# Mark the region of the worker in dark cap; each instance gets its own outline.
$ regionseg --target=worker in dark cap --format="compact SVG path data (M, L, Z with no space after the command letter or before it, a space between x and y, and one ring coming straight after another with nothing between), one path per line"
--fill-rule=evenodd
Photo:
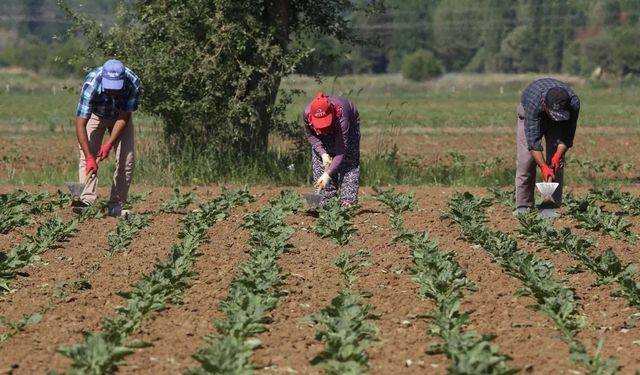
M523 91L517 113L517 159L515 185L516 201L515 216L525 213L534 206L534 192L536 176L536 166L540 168L543 182L555 182L560 183L553 194L553 201L558 207L561 203L562 197L565 153L573 144L580 108L580 102L578 96L564 83L556 79L544 78L532 82ZM545 137L545 147L543 148L542 141Z

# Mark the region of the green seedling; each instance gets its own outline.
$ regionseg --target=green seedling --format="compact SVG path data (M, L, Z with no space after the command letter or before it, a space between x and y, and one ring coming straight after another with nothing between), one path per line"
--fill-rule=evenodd
M319 210L319 218L314 228L316 233L322 238L333 238L338 245L342 246L346 245L357 231L350 220L355 213L356 207L342 207L336 196L328 201L326 205Z
M251 257L248 262L243 264L231 283L228 297L218 306L218 310L224 314L224 319L213 322L217 333L204 337L207 345L199 350L193 357L199 362L200 366L189 370L187 374L250 374L254 372L250 360L251 353L260 347L260 341L254 337L265 331L270 319L268 313L277 307L280 294L279 289L283 282L283 276L277 261L286 248L289 240L293 234L293 229L284 222L285 217L302 209L302 200L292 192L281 192L279 197L270 201L270 207L261 209L245 216L244 227L251 230L248 242L250 246L248 252Z
M618 370L611 372L597 372L617 368L616 361L612 358L602 361L599 356L599 350L592 356L588 355L584 346L578 336L579 330L586 326L584 319L579 316L573 290L552 279L553 267L552 263L538 256L519 249L516 241L506 233L500 232L492 232L485 226L486 214L483 207L484 201L476 198L471 193L456 193L448 203L449 211L445 216L460 226L463 238L468 241L482 247L492 255L495 261L513 275L523 281L523 287L519 290L519 294L533 297L537 301L531 307L541 311L548 315L556 324L562 337L569 345L573 360L583 365L591 374L602 373L613 373Z
M182 303L184 290L190 286L189 279L196 274L193 270L199 247L207 238L207 228L214 223L213 218L224 218L228 216L222 212L230 210L233 206L227 199L231 197L231 201L240 204L247 202L250 197L246 191L238 191L238 197L233 197L234 192L227 192L222 196L188 214L179 233L180 241L172 245L166 260L157 262L153 270L135 283L130 291L117 293L126 300L123 305L116 307L117 317L104 319L102 332L84 332L84 343L60 346L56 350L73 360L68 373L87 374L99 374L115 371L123 362L123 358L132 353L134 349L150 345L140 341L128 341L129 337L149 314L163 310L167 303Z
M180 190L176 188L174 191L174 195L169 201L165 202L161 205L160 211L167 213L185 213L187 207L195 201L197 197L195 193L191 192L184 194L180 194Z
M129 245L136 234L144 228L150 225L150 220L148 216L139 214L133 214L119 220L119 221L115 231L108 233L107 238L109 247L107 251L107 255L112 256L125 250Z

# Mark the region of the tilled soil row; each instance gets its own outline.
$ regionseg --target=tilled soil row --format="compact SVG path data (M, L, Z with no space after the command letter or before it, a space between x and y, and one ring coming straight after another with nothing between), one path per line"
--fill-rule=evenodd
M130 285L152 269L156 259L166 256L168 246L176 240L182 215L156 213L150 227L142 230L133 240L126 252L112 257L106 257L105 253L108 248L106 234L117 226L117 218L92 219L80 224L78 233L58 249L49 250L42 255L42 263L28 268L29 277L21 278L16 292L8 296L6 301L0 301L0 313L14 319L19 318L22 314L36 311L42 305L52 301L52 294L58 283L78 280L84 272L97 265L97 269L89 280L91 288L74 292L69 297L54 301L55 305L44 316L41 322L25 329L0 348L0 371L15 374L45 373L48 369L63 368L70 363L67 358L55 352L56 347L63 344L77 343L83 340L81 332L99 329L102 318L114 315L114 307L122 303L122 298L115 293L128 290ZM157 209L163 201L172 196L169 189L157 189L153 198L136 206L136 212L149 212ZM202 191L201 201L213 196L210 191ZM67 220L72 216L67 209L61 212Z
M592 355L595 350L596 344L601 337L606 340L602 353L603 358L611 356L616 358L619 365L623 366L621 373L631 373L640 368L640 359L635 354L640 347L640 327L635 327L632 315L640 311L636 308L627 305L623 297L613 297L612 294L620 288L616 283L596 286L597 276L589 270L575 274L568 273L566 268L580 263L563 253L554 253L548 250L543 250L541 244L530 244L521 238L518 242L520 248L538 255L554 263L554 280L565 280L566 285L574 289L581 313L586 317L589 326L581 330L579 336ZM640 265L640 259L637 248L625 242L597 232L576 228L577 221L566 215L553 222L558 230L565 227L570 228L573 233L584 238L591 238L598 241L599 247L592 249L592 255L597 256L610 247L624 263L634 263ZM494 205L487 210L492 218L489 224L493 229L511 233L517 238L518 219L510 215L512 209L499 205ZM587 193L585 188L574 192L581 195Z
M268 201L276 196L280 190L273 189L249 190L251 194L257 195L255 202L235 208L227 219L212 226L209 230L209 241L200 247L201 256L196 259L194 271L198 274L192 279L192 285L185 291L183 303L179 305L167 305L166 309L144 321L138 332L131 337L151 343L151 347L136 350L134 354L126 358L127 365L120 368L119 373L134 374L151 374L182 373L198 364L191 356L206 344L201 337L215 332L211 322L224 317L217 309L218 304L228 296L228 288L239 266L248 259L246 252L249 232L242 227L245 215L268 205Z
M447 210L447 203L455 190L445 188L416 192L417 211L405 213L405 225L416 230L427 230L433 239L439 241L442 251L453 251L457 261L465 271L468 278L476 284L479 290L468 294L461 306L462 311L472 311L468 329L473 329L481 333L497 335L493 342L498 346L499 350L514 359L507 362L507 366L518 368L528 373L547 374L552 373L556 374L565 373L572 367L568 360L569 351L567 346L560 338L554 327L555 323L545 315L526 307L536 302L530 297L517 296L516 291L521 287L521 283L493 261L490 255L483 249L471 245L460 238L459 228L441 217ZM485 189L469 189L473 194L483 194Z
M43 321L14 336L8 344L0 348L0 373L28 374L63 368L69 363L65 357L54 352L55 346L82 341L81 331L99 329L101 318L113 315L113 307L123 301L114 293L123 290L152 268L156 257L165 257L168 246L176 240L181 215L159 214L154 216L151 227L144 229L133 241L128 252L109 258L103 256L106 245L106 233L115 227L116 221L108 218L83 223L78 234L62 247L42 254L45 266L29 267L29 278L20 279L19 290L0 303L0 314L16 319L47 301L56 282L75 280L86 266L99 261L100 267L90 280L92 288L74 293L71 299L59 303L45 315ZM453 251L458 262L480 290L465 295L461 311L472 311L469 329L497 336L494 342L502 352L514 358L506 364L534 374L569 374L580 369L568 359L568 346L561 340L553 322L544 314L527 307L534 299L515 295L521 283L492 261L488 253L459 239L459 229L440 217L455 189L399 187L397 191L415 191L418 209L404 214L405 227L417 230L427 230L444 251ZM387 212L371 195L370 189L364 188L361 195L362 207L354 219L358 234L348 249L368 248L371 266L361 269L357 288L374 294L369 300L383 316L376 322L381 342L369 349L371 374L402 373L445 373L448 363L444 356L432 356L424 353L432 339L427 334L428 323L416 317L434 308L429 301L422 301L408 271L411 265L408 246L393 242ZM203 343L200 337L214 332L209 320L221 317L216 305L227 296L228 286L239 264L245 261L247 231L240 227L244 214L266 205L267 200L276 196L280 188L250 188L251 193L260 195L258 201L235 210L230 218L210 228L210 243L201 246L202 255L196 262L197 276L185 294L184 305L171 306L144 323L134 338L152 342L153 347L140 349L126 359L130 364L121 368L120 372L141 374L180 373L196 364L191 357ZM303 318L325 307L339 290L341 278L333 262L342 250L330 240L318 239L310 226L317 220L303 212L286 219L297 230L291 240L292 247L278 261L287 277L279 307L272 312L268 331L260 335L263 345L252 357L252 362L264 373L321 373L308 362L322 350L323 345L314 339L314 330ZM616 286L591 287L596 278L588 272L575 275L567 274L563 269L576 262L565 255L545 251L538 254L554 262L556 280L566 278L568 286L575 288L581 307L591 326L582 330L580 337L591 352L598 338L605 336L604 354L615 356L624 369L619 373L631 373L640 366L636 356L639 332L627 319L635 310L626 307L622 298L609 296ZM495 205L488 209L491 228L515 234L517 222L508 208ZM599 250L611 245L623 261L631 262L640 258L636 247L590 232L589 236L601 241ZM159 193L155 188L147 203L149 210L157 208L161 197L167 200L172 194L168 188ZM540 247L518 240L522 249L536 253ZM576 226L569 219L561 218L555 226ZM466 189L479 196L488 195L485 189ZM205 202L209 193L197 192Z
M310 364L311 359L323 349L323 344L314 339L314 328L305 321L305 317L320 310L330 302L340 289L341 276L337 267L334 266L334 261L341 251L339 247L329 240L320 239L314 232L315 218L307 213L299 213L287 219L288 223L294 227L295 233L289 242L292 246L280 257L279 264L286 277L282 288L287 294L281 297L278 308L272 312L272 321L267 327L267 331L259 336L263 346L253 354L252 361L263 373L289 373L293 371L302 374L313 374L321 372Z

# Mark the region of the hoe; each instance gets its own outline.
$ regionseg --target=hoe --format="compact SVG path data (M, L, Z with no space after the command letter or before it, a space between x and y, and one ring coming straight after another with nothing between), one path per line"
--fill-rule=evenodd
M556 190L560 183L554 182L540 182L536 183L536 187L540 193L542 197L542 202L540 205L541 209L540 214L544 216L551 217L557 217L560 215L554 210L547 207L557 207L557 203L553 200L553 194Z

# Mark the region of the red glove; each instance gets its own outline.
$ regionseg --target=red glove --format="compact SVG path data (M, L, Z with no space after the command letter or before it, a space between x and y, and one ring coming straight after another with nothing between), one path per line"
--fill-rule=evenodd
M556 178L554 170L544 163L540 168L542 173L543 179L544 182L555 181Z
M95 158L92 156L88 156L86 157L85 158L85 168L86 174L87 176L92 174L92 169L93 173L97 172L98 167Z
M100 149L98 155L97 155L100 160L104 160L107 159L110 152L112 146L111 143L107 142L108 143L103 144Z
M553 156L551 160L551 165L556 172L561 168L561 163L562 155L560 152L556 152Z

